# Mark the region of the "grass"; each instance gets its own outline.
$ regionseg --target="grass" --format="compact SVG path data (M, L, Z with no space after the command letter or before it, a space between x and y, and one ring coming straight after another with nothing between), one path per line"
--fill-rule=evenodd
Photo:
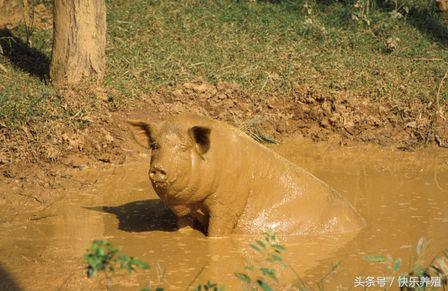
M408 0L396 2L371 1L370 13L364 18L355 20L360 11L349 1L274 1L188 0L184 1L108 0L108 32L106 88L111 99L125 105L130 100L201 77L210 82L229 81L238 83L255 101L271 94L287 94L297 85L314 87L323 90L341 90L381 100L385 98L414 98L434 100L438 85L448 68L448 35L447 20L425 0ZM0 124L6 127L13 127L45 118L51 109L59 106L56 92L46 82L45 72L34 71L36 55L29 51L39 51L40 63L51 55L51 31L36 29L32 37L32 49L20 56L30 58L29 63L19 64L6 55L0 55L0 62L7 72L0 70ZM24 27L12 30L14 37L24 45L26 35ZM3 51L8 50L8 41L0 35L0 41ZM448 98L448 90L442 90L440 98ZM65 118L63 113L54 118ZM391 49L390 40L395 42Z

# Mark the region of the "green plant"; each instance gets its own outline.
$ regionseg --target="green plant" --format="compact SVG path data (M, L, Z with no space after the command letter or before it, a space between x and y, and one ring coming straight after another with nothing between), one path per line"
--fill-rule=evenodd
M256 290L258 287L265 291L274 290L272 286L280 284L279 283L275 266L285 267L286 265L283 263L281 255L285 248L284 246L280 244L276 237L275 233L271 232L264 233L264 238L260 240L256 240L255 243L250 244L250 247L258 253L259 257L253 264L244 267L245 271L235 273L235 276L245 284L247 290Z
M448 268L448 250L446 250L440 255L435 257L431 262L427 268L424 264L423 257L428 243L424 237L421 237L417 243L416 250L417 257L412 257L409 272L402 272L398 278L400 290L409 290L421 291L425 290L429 287L423 284L431 278L437 277L440 278L441 284L447 284ZM370 262L387 263L387 269L392 272L391 276L386 277L386 282L391 283L394 277L400 268L402 262L401 258L393 259L390 255L386 256L380 255L370 255L364 257L365 260ZM413 281L416 283L411 286L404 286L407 285ZM390 283L386 285L390 287ZM419 286L420 283L423 286ZM387 288L383 289L387 291Z
M240 128L241 130L245 132L255 140L260 143L277 144L279 143L275 138L267 134L262 130L261 125L261 124L267 119L259 115L257 115L245 121Z
M149 287L144 287L146 288L143 288L139 291L153 291L151 290L158 291L163 291L164 289L160 287L155 287L157 288L153 289Z
M213 283L209 281L208 280L206 284L200 284L194 289L197 291L223 291L224 289L224 287L223 286L219 286L217 283Z
M282 258L282 254L286 249L278 240L274 232L268 232L264 234L263 238L254 242L249 246L258 254L258 258L256 259L251 264L244 266L244 272L238 272L234 274L240 281L244 283L245 289L243 290L261 290L265 291L276 290L296 290L303 291L316 289L305 282L295 270ZM324 290L324 281L332 275L339 266L341 262L336 262L322 278L315 283L318 290ZM279 278L278 273L286 269L288 269L293 272L295 279L291 282L284 282Z
M84 258L87 264L86 271L87 269L87 277L90 278L99 273L103 273L105 277L106 288L110 290L109 281L109 273L114 273L117 269L121 270L125 270L130 273L134 271L138 268L143 269L150 269L148 264L133 257L119 252L110 242L103 240L94 240L91 245L90 251L85 254Z

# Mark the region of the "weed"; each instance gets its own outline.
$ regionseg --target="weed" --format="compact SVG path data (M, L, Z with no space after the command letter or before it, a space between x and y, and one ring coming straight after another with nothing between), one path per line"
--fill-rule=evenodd
M217 283L213 283L209 281L208 280L206 284L200 284L194 289L197 291L223 291L225 288L223 286L219 286Z
M255 140L261 143L276 144L280 143L275 139L275 138L269 135L262 130L261 125L265 120L266 119L261 116L257 115L248 120L245 121L240 128L241 130L245 132Z
M280 284L277 274L279 267L283 268L287 266L283 261L281 254L285 251L285 247L279 243L279 242L274 232L267 232L262 239L257 240L249 246L258 253L258 258L251 264L244 267L244 272L238 272L234 274L237 278L243 282L245 286L245 290L253 290L259 288L264 291L274 290L279 288Z
M110 274L113 274L117 269L121 270L125 270L130 273L134 271L138 268L143 269L148 269L149 265L131 256L131 257L119 252L110 242L102 240L94 240L91 245L90 251L85 254L84 258L87 264L87 277L90 278L99 273L104 274L107 291L110 290L110 285L109 280Z
M428 283L435 279L440 280L440 285L447 285L448 267L448 250L444 251L441 255L435 257L427 267L424 265L423 258L428 242L423 237L419 239L416 248L416 252L417 256L411 258L410 271L407 272L403 271L398 278L398 282L400 290L419 291L430 289ZM394 278L400 269L402 260L398 258L394 260L391 256L376 255L364 256L364 260L371 262L386 263L387 269L391 276L386 277L386 285L391 286Z

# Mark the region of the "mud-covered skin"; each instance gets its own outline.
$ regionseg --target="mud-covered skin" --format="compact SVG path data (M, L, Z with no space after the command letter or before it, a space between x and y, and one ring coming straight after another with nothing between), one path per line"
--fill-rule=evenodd
M141 129L152 150L149 176L155 191L164 202L180 220L178 225L182 227L198 221L206 226L208 236L213 237L227 236L231 233L248 234L258 234L270 229L280 234L312 234L346 232L360 229L366 224L347 201L326 184L311 174L255 141L241 131L224 123L192 115L182 115L163 122L159 126L147 124L143 122L132 122L134 126Z

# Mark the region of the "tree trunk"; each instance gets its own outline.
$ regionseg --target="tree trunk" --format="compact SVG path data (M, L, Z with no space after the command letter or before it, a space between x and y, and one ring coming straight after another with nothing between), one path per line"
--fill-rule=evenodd
M101 83L105 70L106 25L106 8L104 0L54 0L54 24L52 58L50 72L50 76L54 85L75 85L87 77L91 78Z

